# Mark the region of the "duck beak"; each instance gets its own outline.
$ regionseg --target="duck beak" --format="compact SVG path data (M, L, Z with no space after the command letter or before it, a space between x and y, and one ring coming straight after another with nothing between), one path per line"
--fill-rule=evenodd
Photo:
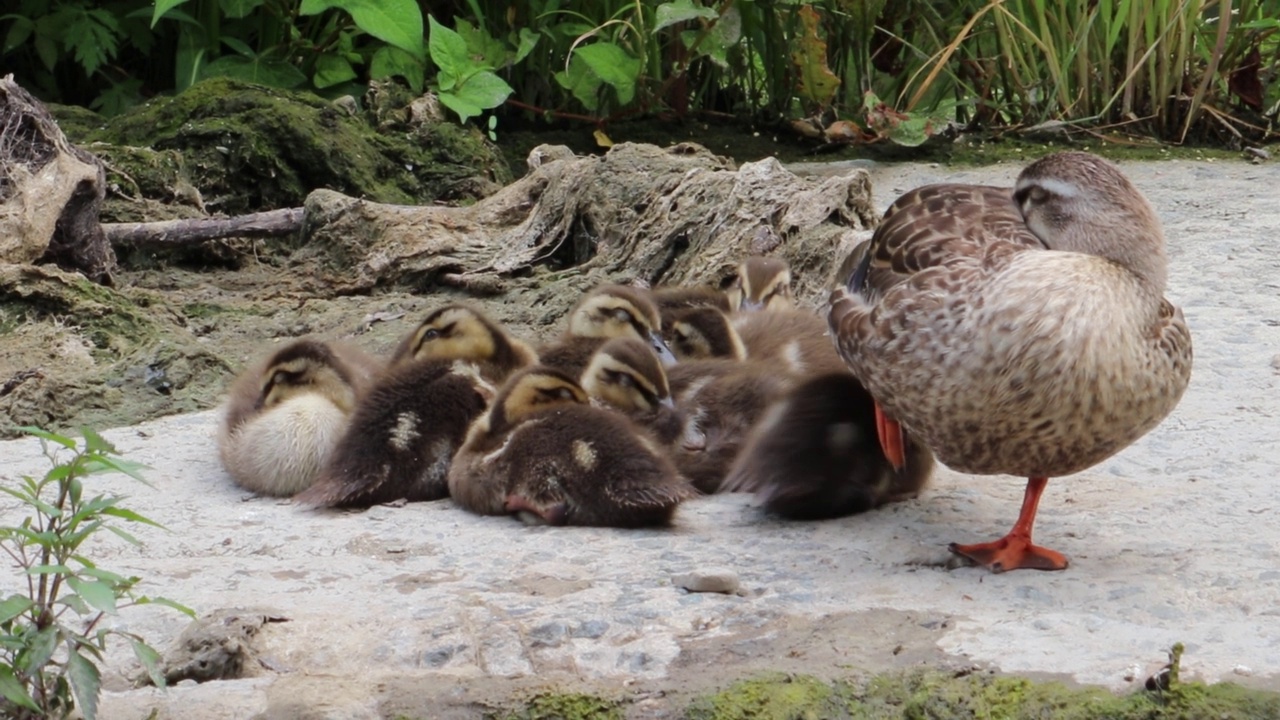
M672 397L668 396L660 399L659 404L663 407L670 409L675 409L675 403Z
M677 359L664 340L657 332L650 332L651 347L655 352L664 367L670 367L676 364Z

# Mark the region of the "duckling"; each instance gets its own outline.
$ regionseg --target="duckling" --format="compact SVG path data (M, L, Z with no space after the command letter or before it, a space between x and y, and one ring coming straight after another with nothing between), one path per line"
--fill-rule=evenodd
M505 330L474 308L458 304L449 304L431 311L412 332L404 337L392 355L390 363L394 366L407 361L426 358L471 360L477 365L481 376L490 383L500 384L516 370L537 363L537 356L532 347L508 334Z
M302 503L319 506L365 507L404 498L411 501L440 499L447 495L446 474L450 459L465 437L466 430L495 392L494 385L518 368L537 359L530 347L515 339L475 309L453 303L431 311L416 328L404 337L391 357L391 368L371 389L354 414L350 431L342 437L325 472L306 494L297 498Z
M465 508L481 514L513 513L536 523L633 527L668 524L680 501L696 494L649 438L640 432L621 414L590 406L585 391L567 375L553 368L533 367L514 375L503 388L488 412L473 424L449 471L449 486L453 500Z
M619 285L606 285L593 290L570 312L567 330L560 340L539 352L540 363L548 367L559 369L572 377L579 377L596 350L610 338L631 337L649 343L665 366L674 364L675 358L660 334L661 324L657 308L647 290Z
M703 307L686 309L673 313L664 325L664 333L675 357L681 361L720 357L743 361L747 354L746 348L727 315L716 308Z
M794 308L794 302L791 287L791 277L789 265L781 258L761 256L752 256L740 263L737 270L737 276L728 291L729 302L731 310L736 311L751 312L763 309L784 310Z
M380 362L357 348L341 343L327 343L314 339L301 339L291 342L247 369L232 382L218 439L220 459L235 483L243 488L266 495L289 496L310 486L326 463L360 397L380 369Z
M673 450L673 459L678 469L700 492L711 493L717 490L752 429L769 407L795 384L794 377L769 363L718 359L681 363L670 369L669 376L676 403L684 418L683 432Z
M811 312L795 309L768 309L734 317L733 326L745 347L747 359L775 362L783 369L799 377L831 372L838 372L846 369L831 338L827 322Z
M928 483L934 464L932 454L912 436L905 437L905 466L897 471L882 451L878 440L874 400L848 371L824 374L809 378L786 393L756 425L720 487L719 492L752 491L766 511L791 519L822 519L863 512L889 502L912 498Z
M338 507L365 507L398 500L423 501L447 497L447 471L455 451L461 445L471 422L483 413L493 388L481 378L476 366L464 360L422 359L403 361L389 369L363 397L320 476L311 487L294 497L300 503L315 506Z
M666 286L652 289L651 295L665 326L671 314L694 308L712 308L728 314L731 310L729 297L723 290L708 286Z
M673 402L666 373L649 345L633 338L616 338L603 344L592 358L581 378L580 385L592 401L625 414L638 425L651 431L660 444L669 445L682 431L682 419Z

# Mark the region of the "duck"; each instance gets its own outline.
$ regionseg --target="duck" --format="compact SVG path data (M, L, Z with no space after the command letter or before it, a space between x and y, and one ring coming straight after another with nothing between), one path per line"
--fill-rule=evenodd
M671 444L682 431L682 418L673 401L666 372L649 344L633 338L616 338L608 341L596 351L580 379L580 385L594 404L623 413L639 426L652 432L659 443L665 446Z
M717 491L722 492L752 492L766 512L792 520L820 520L864 512L886 504L916 497L930 479L934 465L932 454L911 435L904 439L905 465L895 469L882 450L876 433L875 406L870 395L850 372L844 371L816 375L803 380L771 405L750 433Z
M461 304L448 304L432 310L400 342L390 357L388 368L361 400L322 474L296 501L309 506L358 508L396 501L432 501L448 497L447 470L454 453L460 446L470 425L483 411L503 380L520 368L537 361L532 348L509 334L478 310Z
M651 291L651 296L664 323L670 314L694 308L713 308L725 313L731 312L730 299L724 290L707 285L695 286L684 286L675 285L655 287Z
M267 496L287 497L310 487L328 460L358 402L382 369L380 360L351 344L302 337L266 355L242 372L230 385L218 438L219 458L234 482L242 488Z
M971 474L1007 474L1028 478L1021 510L1010 532L992 542L949 545L951 552L996 572L1018 569L1063 570L1070 564L1066 554L1033 543L1034 520L1048 479L1081 472L1116 454L1157 426L1177 406L1192 376L1192 338L1182 311L1165 298L1168 272L1163 231L1153 207L1115 164L1088 152L1061 152L1042 157L1021 170L1013 189L955 184L930 185L910 191L892 203L849 280L832 292L828 319L839 353L873 397L877 407L877 434L888 458L900 467L902 428L912 432L948 468Z
M761 310L736 316L731 323L743 346L747 359L772 362L786 372L802 377L846 370L846 365L837 352L826 320L817 314L808 310L789 308Z
M738 265L736 275L727 292L730 310L736 312L751 312L764 309L777 310L791 309L795 306L792 292L790 267L786 261L776 257L755 255L748 257Z
M648 290L620 285L603 285L588 293L569 313L567 328L558 340L540 349L538 353L540 365L562 370L571 377L579 377L598 348L611 338L629 337L649 343L664 365L672 365L677 361L661 335L661 318Z
M455 503L472 512L491 515L512 514L531 524L640 527L669 525L680 502L697 494L652 439L639 432L624 415L592 406L585 391L570 375L553 368L538 366L517 372L502 388L489 409L470 429L448 472L449 491Z
M747 356L747 349L726 313L714 307L686 308L673 313L664 320L664 336L678 361L721 358L743 361Z

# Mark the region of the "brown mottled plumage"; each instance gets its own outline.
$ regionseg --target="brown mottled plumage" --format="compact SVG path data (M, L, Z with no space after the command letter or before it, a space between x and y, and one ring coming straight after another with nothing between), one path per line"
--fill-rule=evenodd
M1082 152L1048 155L1024 169L1013 190L959 185L930 186L907 193L891 207L848 286L834 291L829 319L842 356L884 410L934 450L940 461L957 470L979 474L1013 474L1030 478L1022 513L1010 534L995 542L952 548L995 571L1016 568L1063 569L1067 558L1030 543L1036 505L1048 477L1079 472L1113 455L1152 429L1176 406L1190 378L1192 358L1190 333L1180 311L1163 298L1168 269L1160 222L1146 199L1111 162Z
M381 369L380 361L354 347L341 343L327 343L314 339L301 339L290 342L242 372L231 385L218 440L220 459L234 481L243 488L267 495L289 496L311 485L338 441L358 400Z
M682 431L682 418L672 399L666 372L648 344L633 338L616 338L605 343L595 354L580 378L580 385L592 400L624 414L639 426L652 432L657 440L665 445L674 441Z
M791 309L775 310L767 309L756 312L738 315L733 321L733 326L746 350L747 359L771 362L788 372L801 376L845 370L846 366L837 353L825 321L814 313L805 310Z
M648 290L620 285L607 285L597 288L585 296L569 314L567 328L559 340L541 349L538 354L541 365L561 370L572 377L579 377L596 350L608 340L614 338L630 337L649 343L665 364L674 363L674 357L661 336L661 318Z
M706 307L688 309L672 313L665 326L664 333L673 353L680 361L716 358L745 359L747 353L744 345L726 313L714 308Z
M877 440L873 399L850 373L836 372L810 378L791 389L767 411L751 433L719 488L720 492L752 491L765 510L790 519L823 519L867 511L887 502L914 497L930 478L934 463L930 452L909 437L906 444L906 465L896 471L883 453Z
M396 365L418 359L468 359L476 363L482 377L490 383L500 384L516 370L536 363L538 359L533 349L525 343L515 338L479 311L466 305L450 304L431 311L414 330L406 335L393 353L390 364Z
M792 294L790 268L784 260L774 257L752 256L740 263L737 269L737 275L727 293L731 310L749 312L763 309L778 310L791 309L794 305Z
M696 494L659 450L621 414L590 406L585 393L570 377L553 368L533 367L512 377L495 400L489 412L474 423L449 472L449 485L455 503L480 514L514 513L533 523L634 527L668 524L679 502Z
M668 286L651 289L651 295L665 326L670 315L685 310L697 308L712 308L726 313L730 311L729 297L724 291L708 286L685 287L681 286Z

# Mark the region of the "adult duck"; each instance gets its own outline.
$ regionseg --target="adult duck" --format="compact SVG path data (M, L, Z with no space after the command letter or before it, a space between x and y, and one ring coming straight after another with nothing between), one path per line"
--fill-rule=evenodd
M1188 383L1192 364L1191 337L1181 311L1163 297L1168 272L1164 237L1153 208L1114 164L1088 153L1068 152L1046 156L1023 169L1013 189L950 184L926 186L907 193L893 204L853 268L846 286L835 289L828 320L839 352L879 405L878 432L888 457L900 463L902 426L917 436L951 469L976 474L1011 474L1029 478L1019 518L1008 535L994 542L951 546L951 550L997 572L1019 568L1058 570L1068 565L1066 556L1031 543L1035 512L1048 478L1080 472L1112 456L1154 428L1178 403Z

